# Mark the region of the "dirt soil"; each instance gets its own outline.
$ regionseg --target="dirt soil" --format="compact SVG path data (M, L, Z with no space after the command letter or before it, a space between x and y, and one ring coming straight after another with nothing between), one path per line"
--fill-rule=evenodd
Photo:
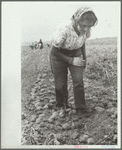
M72 82L70 72L68 72L68 86L69 96L68 103L73 108L69 109L64 109L64 108L56 110L54 107L55 99L55 92L54 79L50 69L49 54L52 47L44 43L43 49L32 50L27 46L22 46L21 58L21 68L22 100L21 107L22 113L21 117L22 133L22 145L117 145L117 115L117 67L117 42L116 38L109 38L107 39L98 39L89 41L86 43L87 63L87 67L84 71L84 82L85 90L86 104L88 109L91 114L89 117L84 117L78 118L75 110L74 101ZM53 119L49 118L53 115Z

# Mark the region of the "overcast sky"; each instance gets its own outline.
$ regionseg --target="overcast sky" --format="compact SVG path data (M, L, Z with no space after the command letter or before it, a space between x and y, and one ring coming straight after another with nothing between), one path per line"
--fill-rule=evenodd
M36 1L38 2L13 2L13 5L12 3L7 6L7 2L5 8L12 11L16 6L16 10L15 15L18 14L18 19L20 19L21 25L21 40L22 42L35 41L39 41L40 37L44 41L52 40L51 39L51 37L55 26L59 23L66 20L69 20L73 14L79 7L84 6L88 6L92 8L98 18L98 23L96 27L93 27L92 32L90 39L105 37L116 37L119 35L120 29L120 2L95 2L91 1L87 2L81 2L77 1L65 2L40 2Z

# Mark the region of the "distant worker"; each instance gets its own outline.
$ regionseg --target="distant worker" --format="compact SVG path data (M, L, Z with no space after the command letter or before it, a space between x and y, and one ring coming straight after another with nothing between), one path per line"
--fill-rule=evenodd
M38 43L40 49L43 48L43 43L41 38L40 41Z

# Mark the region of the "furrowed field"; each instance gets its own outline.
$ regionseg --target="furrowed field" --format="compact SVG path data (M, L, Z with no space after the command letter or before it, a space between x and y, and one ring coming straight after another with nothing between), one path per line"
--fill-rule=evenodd
M84 72L84 82L85 90L86 104L89 110L92 114L91 117L78 119L74 107L74 103L73 90L70 72L68 74L69 105L73 107L73 109L67 109L64 116L60 115L62 110L53 110L53 104L55 101L55 93L54 80L50 69L49 54L52 47L46 44L50 42L44 43L43 49L32 50L27 46L21 46L21 83L22 109L22 145L117 145L117 116L118 118L117 109L117 38L105 38L103 39L99 39L91 40L87 41L86 46L87 62L87 66ZM52 121L49 117L55 114L55 116Z

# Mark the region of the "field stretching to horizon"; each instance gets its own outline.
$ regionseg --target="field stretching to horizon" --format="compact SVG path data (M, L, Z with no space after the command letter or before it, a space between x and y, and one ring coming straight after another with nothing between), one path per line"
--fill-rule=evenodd
M117 44L117 38L116 37L112 38L102 38L90 40L86 41L86 46L87 66L84 72L84 81L86 104L92 115L89 117L78 119L75 111L74 104L73 88L72 83L70 72L68 72L68 87L69 97L68 102L72 109L65 110L65 115L61 117L62 110L56 110L53 108L55 100L55 90L53 74L51 72L50 65L49 54L51 50L51 46L50 41L44 42L44 47L41 49L35 49L31 50L28 43L22 44L21 49L21 109L22 113L21 117L22 133L22 145L110 145L112 146L117 145L118 140L117 131L118 133L117 125L118 111L117 100L117 90L118 92L117 83L117 53L118 49ZM50 119L53 114L53 120Z

